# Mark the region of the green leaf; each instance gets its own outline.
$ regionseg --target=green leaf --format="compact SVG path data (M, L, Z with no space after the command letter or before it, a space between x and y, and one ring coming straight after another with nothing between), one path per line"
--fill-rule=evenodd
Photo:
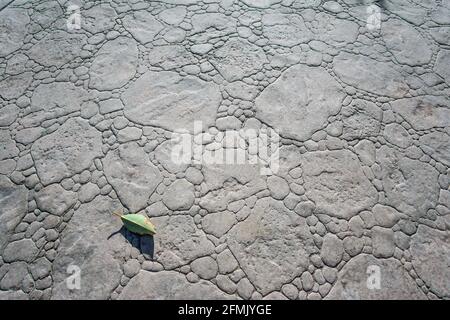
M156 232L155 227L148 217L138 214L129 214L121 215L117 213L113 213L120 217L125 227L131 232L135 233L139 235L154 235Z

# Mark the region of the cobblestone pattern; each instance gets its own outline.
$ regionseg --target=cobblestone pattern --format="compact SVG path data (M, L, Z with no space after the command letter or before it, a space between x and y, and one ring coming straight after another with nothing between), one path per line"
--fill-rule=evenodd
M67 31L67 1L0 1L0 49L0 299L240 299L448 299L450 295L450 189L450 1L385 0L375 4L381 11L381 28L368 28L368 6L375 1L267 0L172 0L150 1L126 0L70 2L81 6L81 30ZM234 145L224 137L225 130L257 129L262 140L272 127L281 133L280 170L273 176L263 176L253 165L235 166L180 165L171 161L171 132L181 128L191 128L194 120L203 121L204 133L195 143L205 144L205 152L223 147L248 149L245 143ZM121 223L110 214L118 208L148 214L159 230L155 238L139 237L121 229ZM80 290L68 290L67 281L71 264L80 267ZM367 269L379 267L380 287L369 287Z

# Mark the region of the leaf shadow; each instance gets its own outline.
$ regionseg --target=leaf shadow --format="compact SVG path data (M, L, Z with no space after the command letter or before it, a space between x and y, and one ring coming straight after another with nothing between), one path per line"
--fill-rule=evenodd
M108 241L112 237L117 234L121 234L134 248L138 249L141 254L148 260L153 260L154 254L154 237L149 235L141 236L128 231L123 225L119 230L115 231L108 236Z

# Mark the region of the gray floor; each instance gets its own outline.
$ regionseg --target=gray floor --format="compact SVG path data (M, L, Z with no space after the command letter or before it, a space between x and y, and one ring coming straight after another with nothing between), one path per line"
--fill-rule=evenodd
M0 1L0 35L0 299L448 299L450 295L450 138L450 1L387 0L383 1L259 0L176 0L50 1ZM117 210L148 215L158 230L154 237L132 235L111 212ZM173 153L183 136L193 143L192 161L178 162ZM207 159L213 153L242 152L244 163L225 158L214 163Z

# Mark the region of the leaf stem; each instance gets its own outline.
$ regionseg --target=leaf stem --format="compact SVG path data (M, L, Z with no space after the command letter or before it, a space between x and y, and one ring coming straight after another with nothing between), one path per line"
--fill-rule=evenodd
M112 212L113 214L121 218L122 216L121 212L120 214L119 211L120 210L115 210L117 211Z

